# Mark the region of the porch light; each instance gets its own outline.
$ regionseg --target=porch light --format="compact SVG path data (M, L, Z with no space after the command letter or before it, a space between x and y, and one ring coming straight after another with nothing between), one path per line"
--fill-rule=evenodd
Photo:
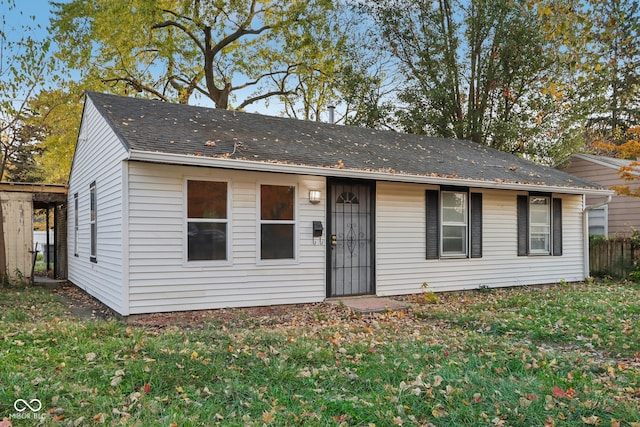
M321 191L317 190L310 190L309 193L309 202L312 204L316 204L320 203L321 199Z

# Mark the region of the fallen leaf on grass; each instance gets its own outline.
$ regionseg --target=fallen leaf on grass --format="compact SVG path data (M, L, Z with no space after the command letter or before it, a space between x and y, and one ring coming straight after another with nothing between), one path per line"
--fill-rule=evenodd
M275 414L274 410L269 411L271 412L263 412L262 417L263 422L267 424L273 423L275 420Z
M437 375L435 376L434 377L434 381L433 386L436 387L440 386L443 380L443 378L441 376Z
M560 399L565 398L571 400L576 393L576 391L572 388L570 388L566 391L565 391L558 387L553 387L552 392L553 390L553 397Z
M598 417L594 415L593 415L589 417L581 417L583 422L586 424L591 425L598 425L600 424L602 420Z
M448 415L447 411L445 410L443 406L439 405L437 407L432 410L432 415L436 418L437 418Z

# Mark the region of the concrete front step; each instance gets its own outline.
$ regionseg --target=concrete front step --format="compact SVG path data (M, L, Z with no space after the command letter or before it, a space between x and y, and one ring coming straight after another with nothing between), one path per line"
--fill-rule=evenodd
M347 307L356 312L365 313L371 313L391 311L404 311L408 309L409 305L403 302L382 297L372 296L358 296L354 297L335 297L326 299L325 302L329 304L339 305L343 304Z

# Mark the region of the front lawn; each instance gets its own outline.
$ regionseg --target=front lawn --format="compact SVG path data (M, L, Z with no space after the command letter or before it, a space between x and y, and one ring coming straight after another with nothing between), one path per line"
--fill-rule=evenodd
M640 285L628 283L598 282L438 295L441 304L416 304L407 312L358 315L343 307L320 304L262 310L250 309L224 310L140 318L128 323L113 319L81 320L73 317L55 292L40 288L0 289L0 426L42 425L229 426L275 425L348 426L432 425L437 426L640 426Z

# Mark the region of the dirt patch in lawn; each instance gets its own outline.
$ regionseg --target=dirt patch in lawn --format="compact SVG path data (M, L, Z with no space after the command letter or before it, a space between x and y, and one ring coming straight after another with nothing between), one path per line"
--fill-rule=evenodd
M119 317L116 313L108 307L96 299L74 285L67 282L63 282L54 285L44 286L52 290L53 294L57 296L63 304L67 304L67 313L74 317L82 319L109 319Z
M328 313L321 314L320 312L333 311L344 311L343 307L332 307L324 303L312 304L300 304L202 310L134 315L126 317L121 316L99 301L74 285L66 282L49 287L62 303L68 305L67 312L70 316L82 319L118 319L132 325L146 327L154 329L162 329L167 327L196 328L213 323L231 327L255 327L296 323L304 318L308 320L313 319L317 320L326 317Z

